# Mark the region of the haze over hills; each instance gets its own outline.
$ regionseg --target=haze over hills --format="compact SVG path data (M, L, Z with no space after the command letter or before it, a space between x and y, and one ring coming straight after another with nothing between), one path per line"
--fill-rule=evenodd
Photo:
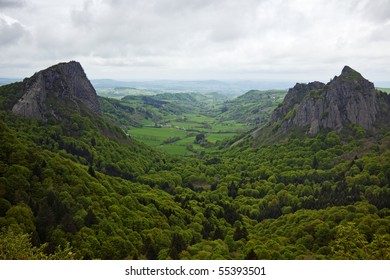
M271 120L256 131L258 137L247 137L233 145L226 141L209 148L210 142L204 133L196 133L190 141L206 148L190 157L173 156L152 148L124 134L123 129L111 122L118 121L124 126L132 125L133 111L147 109L172 117L178 122L184 120L171 113L190 110L188 106L180 106L180 102L194 103L201 109L216 108L204 106L204 96L178 94L147 97L130 97L123 100L98 98L78 63L70 62L52 66L21 82L0 86L0 259L273 259L390 259L390 137L388 125L388 94L378 91L356 71L346 68L327 85L320 83L298 84L290 90L281 104L272 114ZM258 102L275 100L276 92L251 91L220 110L234 118L243 109L242 115L249 115ZM276 105L271 102L265 107L259 106L254 114ZM260 137L269 137L271 143L259 143ZM202 125L205 130L204 116L195 116ZM155 131L163 131L156 121ZM206 128L218 132L220 126ZM283 142L276 138L283 134ZM108 118L111 113L117 118Z
M139 81L141 80L128 81L109 79L92 79L91 82L98 94L103 96L108 97L107 93L113 92L116 90L126 91L126 89L139 90L141 91L136 94L148 94L152 95L160 93L169 92L175 93L182 92L210 93L213 92L219 93L231 97L237 97L251 90L284 90L289 88L296 82L292 81L278 81L256 80L192 80L151 80ZM0 85L21 81L21 78L0 78ZM390 86L390 82L378 82L377 85L387 90ZM124 93L122 97L128 94Z
M0 86L3 85L9 84L15 82L21 81L21 79L13 78L0 78Z
M151 90L155 90L161 92L190 92L207 93L214 92L230 96L236 96L241 95L250 90L256 89L258 90L281 89L285 89L291 86L292 82L281 82L245 80L210 80L188 81L161 80L149 81L126 81L106 80L91 80L92 83L97 90L107 88L133 88Z

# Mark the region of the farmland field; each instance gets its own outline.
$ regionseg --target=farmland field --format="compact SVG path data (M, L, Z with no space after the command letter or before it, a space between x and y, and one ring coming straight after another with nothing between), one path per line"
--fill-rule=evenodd
M270 113L282 100L287 91L262 91L252 90L243 95L233 99L217 93L208 93L204 94L187 92L177 93L160 93L152 95L152 92L128 88L105 89L102 93L108 94L115 98L100 97L100 101L106 116L121 127L129 136L141 141L150 146L177 155L192 155L214 150L236 136L257 127L269 119Z
M143 126L141 127L132 127L127 130L128 135L136 139L141 141L150 146L158 148L172 154L191 155L195 152L199 152L206 149L210 149L221 141L231 138L240 133L247 131L253 127L238 123L234 121L218 121L214 118L196 114L184 114L179 122L176 118L174 121L164 120L164 124L157 124L150 120L142 122ZM195 142L197 134L204 134L209 145L202 145ZM170 138L172 139L176 137L175 141L168 143Z

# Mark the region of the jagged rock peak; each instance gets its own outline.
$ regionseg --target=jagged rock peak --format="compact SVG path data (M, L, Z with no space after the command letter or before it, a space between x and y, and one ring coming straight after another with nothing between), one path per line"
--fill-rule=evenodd
M80 63L75 61L71 61L66 63L60 63L43 70L36 73L30 78L24 80L24 93L17 103L12 107L12 112L28 118L45 120L50 115L57 118L60 117L57 111L56 102L48 102L48 100L54 100L59 101L76 111L81 112L83 106L96 114L101 115L101 111L96 92L86 75Z
M347 75L349 73L355 73L353 72L359 73L353 69L352 68L348 66L344 66L344 68L342 70L341 75Z
M304 128L309 135L313 135L319 132L322 128L334 130L339 132L347 125L352 124L360 126L366 129L371 129L376 121L379 108L377 97L374 85L363 77L362 75L348 66L344 66L340 76L337 76L326 85L318 82L306 84L296 84L294 88L290 89L281 106L274 111L271 120L272 125L277 123L281 132L287 132L293 127L297 127Z

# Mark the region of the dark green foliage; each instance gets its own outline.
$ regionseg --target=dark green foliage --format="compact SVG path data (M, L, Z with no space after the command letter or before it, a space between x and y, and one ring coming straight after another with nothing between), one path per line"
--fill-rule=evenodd
M257 146L249 138L232 147L192 158L174 157L152 149L137 141L125 137L119 128L102 119L87 115L69 115L66 120L45 123L21 118L10 113L9 101L15 99L9 88L0 88L1 103L6 105L0 112L0 255L2 259L72 258L95 259L340 259L390 259L390 152L390 136L387 134L356 138L325 131L310 139L297 133L281 143ZM168 104L150 101L151 106L163 106Z
M84 222L85 226L90 227L93 225L98 223L98 220L96 216L92 210L90 209L89 209L86 216L85 215Z
M196 135L194 143L199 144L205 141L205 135L202 133Z
M248 233L246 228L245 227L237 226L233 235L233 240L236 241L240 240L241 239L247 239Z
M317 170L319 166L319 162L316 156L313 157L312 168L316 170Z
M229 185L228 188L228 196L233 198L234 199L237 195L238 191L238 187L235 184L233 180Z
M255 253L253 249L251 249L247 255L246 254L245 260L257 260L258 258L257 254Z
M2 86L1 85L0 104L0 110L6 110L10 111L11 110L13 106L23 94L22 87L22 83L17 82L15 83L10 84Z
M179 253L186 249L186 245L184 240L181 234L175 233L174 234L172 240L171 247L169 255L172 259L179 259Z
M7 200L3 198L0 198L0 217L4 217L7 212L11 207L11 203Z
M91 176L96 178L96 174L94 168L91 166L89 166L88 169L89 176L90 174Z

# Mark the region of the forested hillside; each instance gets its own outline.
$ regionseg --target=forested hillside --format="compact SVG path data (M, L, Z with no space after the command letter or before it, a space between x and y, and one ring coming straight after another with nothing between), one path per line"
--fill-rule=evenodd
M278 142L263 145L257 138L248 137L231 147L223 147L191 157L184 158L157 151L128 136L117 126L102 116L86 111L66 113L71 105L56 99L56 107L50 112L54 117L47 120L35 120L16 115L11 112L13 106L24 93L24 84L17 83L0 87L0 259L189 259L390 259L390 133L385 129L375 132L359 127L344 133L324 128L312 137L296 129ZM58 109L62 112L61 118L56 118Z
M234 99L225 102L222 108L222 114L217 117L223 119L227 119L234 120L252 125L262 125L268 122L273 111L282 101L286 93L286 90L270 90L266 91L252 90Z

